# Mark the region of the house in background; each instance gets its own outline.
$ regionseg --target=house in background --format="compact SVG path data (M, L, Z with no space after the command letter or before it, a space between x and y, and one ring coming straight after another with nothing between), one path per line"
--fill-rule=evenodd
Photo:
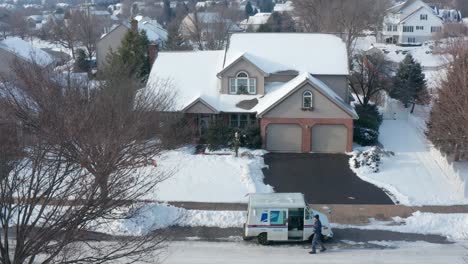
M108 54L112 51L117 51L120 46L123 39L126 33L130 30L144 30L146 33L150 42L150 48L155 50L150 51L151 54L155 54L156 50L155 51L156 47L159 47L164 44L165 41L167 41L168 33L156 20L152 20L146 17L140 16L136 16L134 22L130 22L126 21L116 26L108 33L102 36L98 41L96 47L96 57L98 70L101 69L105 65Z
M16 37L9 37L0 41L0 75L7 77L13 77L14 73L12 68L12 64L18 59L22 62L32 63L36 63L44 67L51 67L55 66L54 59L46 52L38 48L32 46L29 42L25 41L20 38Z
M271 15L271 13L256 13L256 14L240 22L240 28L247 31L254 31L256 32L260 26L267 23Z
M397 44L411 44L409 45L419 44L432 39L434 35L442 31L443 27L443 19L437 15L435 11L427 4L420 0L408 0L408 1L395 5L387 10L387 14L384 18L383 30L379 35L379 39L381 42Z
M155 62L148 81L148 89L158 89L157 82L169 79L177 95L173 111L184 113L192 122L199 136L203 136L212 121L218 120L234 128L244 128L254 125L260 126L264 148L270 151L283 152L299 152L342 153L352 150L353 134L353 120L359 118L349 102L350 95L347 78L349 73L345 43L337 36L325 34L286 33L235 33L230 36L229 44L226 50L178 52L160 52Z
M226 30L229 32L240 32L243 30L238 26L230 19L223 17L223 15L216 12L198 12L194 13L191 13L184 17L184 18L181 22L180 31L183 36L188 39L196 32L201 31L201 36L204 40L211 34L216 34L220 31Z

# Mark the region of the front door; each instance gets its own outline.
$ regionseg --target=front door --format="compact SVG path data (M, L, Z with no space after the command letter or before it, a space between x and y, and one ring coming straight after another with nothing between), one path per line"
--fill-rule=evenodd
M269 212L269 217L270 223L268 235L268 240L279 241L284 241L288 240L288 210L286 209L270 209Z
M206 133L213 119L213 115L207 114L198 114L198 128L199 136L204 136Z

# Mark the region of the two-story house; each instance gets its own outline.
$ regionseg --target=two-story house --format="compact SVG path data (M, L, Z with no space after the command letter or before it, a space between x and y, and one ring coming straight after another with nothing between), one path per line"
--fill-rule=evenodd
M381 42L397 44L418 44L432 39L433 35L442 31L443 25L443 21L441 17L437 16L434 10L427 4L420 0L408 0L408 1L400 3L388 9L387 14L384 18L382 31L379 37Z
M264 148L270 151L283 152L307 152L338 153L352 151L353 127L353 120L358 118L354 109L349 103L350 96L347 79L349 73L345 43L335 35L298 33L235 33L230 36L228 47L224 50L212 51L160 52L153 66L148 83L148 89L162 89L156 84L169 81L176 93L175 110L181 112L194 121L199 133L203 133L213 120L221 120L230 126L242 128L252 124L259 124Z

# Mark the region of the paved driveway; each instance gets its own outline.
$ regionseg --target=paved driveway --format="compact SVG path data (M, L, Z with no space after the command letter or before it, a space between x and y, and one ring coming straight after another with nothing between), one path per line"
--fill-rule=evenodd
M382 189L362 180L353 173L348 164L349 156L342 154L301 154L279 153L269 153L264 156L265 163L270 167L263 170L265 177L265 182L273 186L276 192L300 192L304 193L306 198L309 203L318 204L394 204Z

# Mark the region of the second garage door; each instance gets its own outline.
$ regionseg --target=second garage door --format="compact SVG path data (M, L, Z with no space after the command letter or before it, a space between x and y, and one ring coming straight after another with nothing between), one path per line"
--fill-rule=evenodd
M343 125L316 125L312 127L311 136L311 148L312 152L327 153L342 153L346 152L347 142L347 128Z
M277 152L302 152L302 129L299 125L293 124L271 124L267 126L266 136L266 140L267 150Z

